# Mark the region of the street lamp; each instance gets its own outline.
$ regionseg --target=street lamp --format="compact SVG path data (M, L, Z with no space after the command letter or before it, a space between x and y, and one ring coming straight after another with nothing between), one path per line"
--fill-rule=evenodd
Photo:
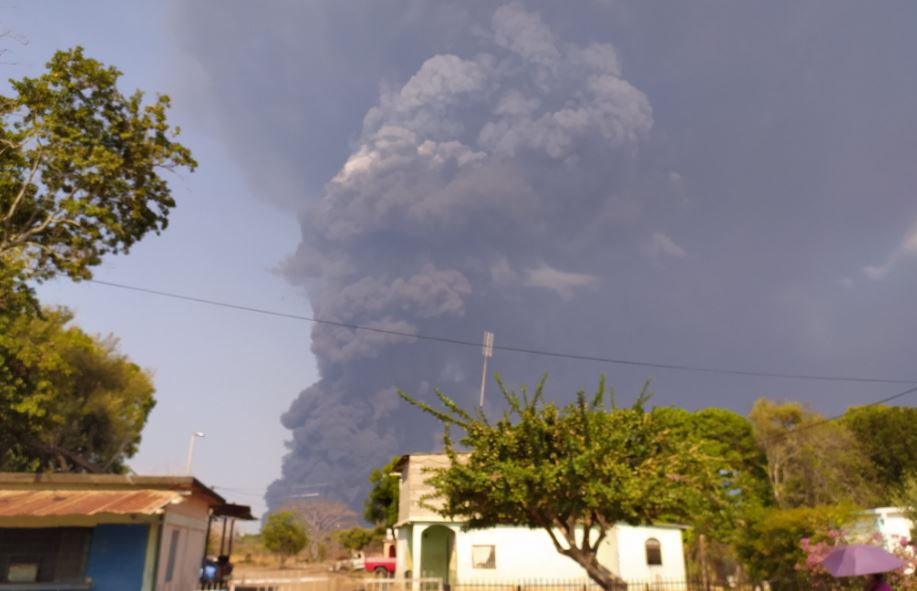
M188 475L192 475L192 467L193 453L196 439L206 437L205 433L201 432L193 432L190 437L187 459L186 472Z

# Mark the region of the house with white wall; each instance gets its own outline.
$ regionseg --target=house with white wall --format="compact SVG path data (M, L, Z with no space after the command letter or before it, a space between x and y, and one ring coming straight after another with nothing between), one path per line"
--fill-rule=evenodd
M422 500L433 491L428 483L429 469L448 466L449 458L443 454L410 454L402 457L395 470L400 474L399 520L396 526L397 540L397 557L396 576L408 578L440 578L445 584L508 583L542 580L586 580L587 576L583 568L573 560L558 553L547 531L515 526L500 526L486 529L462 531L462 523L445 519L429 506L431 502ZM682 537L683 526L671 525L635 526L616 524L608 532L598 551L598 562L626 581L646 583L684 581L686 577Z
M874 533L880 534L884 539L886 548L891 551L895 546L900 545L902 540L912 541L912 533L914 529L914 523L908 516L907 509L900 507L882 507L865 510L857 514L857 521L853 528L854 536L866 537Z

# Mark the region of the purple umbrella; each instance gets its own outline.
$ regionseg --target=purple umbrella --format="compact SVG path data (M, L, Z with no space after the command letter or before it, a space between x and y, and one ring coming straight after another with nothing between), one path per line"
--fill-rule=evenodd
M821 564L827 572L835 577L843 577L860 576L888 572L901 568L905 565L903 560L879 547L870 545L856 544L837 547L828 554Z

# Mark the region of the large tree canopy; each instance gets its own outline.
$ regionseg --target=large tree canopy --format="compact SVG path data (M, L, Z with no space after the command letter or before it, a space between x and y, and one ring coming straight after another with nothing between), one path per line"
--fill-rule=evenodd
M698 507L691 522L692 526L723 541L730 540L741 523L743 513L771 503L772 495L767 474L767 459L755 439L750 421L744 417L726 409L712 408L691 412L678 408L668 407L656 411L667 425L672 435L692 442L715 463L723 485L729 492L726 504L716 507L717 511L712 512L710 506Z
M917 408L873 405L848 408L841 421L854 435L858 443L875 466L876 474L880 489L885 492L882 502L891 502L890 494L901 486L910 474L917 476Z
M808 576L797 567L806 559L800 541L817 533L841 528L851 523L856 513L856 507L842 504L784 509L774 508L761 511L742 532L737 543L737 550L748 568L748 573L754 582L769 581L771 588L778 591L812 589Z
M21 471L49 470L64 471L118 472L126 469L125 460L137 452L141 431L154 404L154 389L150 375L118 352L116 340L94 338L69 324L72 315L65 310L46 310L39 314L24 314L5 318L0 314L0 430L0 470Z
M685 519L704 497L708 504L722 504L725 492L715 461L693 442L673 435L659 410L646 408L649 397L645 388L632 406L620 407L605 393L604 376L593 398L579 391L576 402L562 407L544 401L544 378L531 397L523 386L521 396L507 389L498 377L498 383L509 408L496 423L462 409L438 390L442 410L419 402L402 392L402 397L438 418L448 428L444 443L451 460L449 467L434 472L429 481L442 501L441 512L446 517L459 519L469 528L485 528L501 524L540 528L548 532L558 552L578 562L593 580L607 590L621 581L597 560L597 551L614 523L648 524L667 519ZM449 427L461 430L460 444L471 450L467 456L460 456L448 432Z
M148 232L159 232L167 226L169 210L175 205L169 187L159 172L197 166L188 149L173 140L179 129L171 129L166 120L169 98L163 95L146 104L140 91L125 97L116 86L121 72L84 56L81 48L57 52L47 64L47 72L36 78L11 79L12 97L0 96L0 267L17 267L25 278L44 279L61 272L73 278L90 278L90 267L98 264L105 253L125 252Z
M735 550L738 539L761 509L772 503L772 494L767 474L767 459L755 440L751 423L747 418L726 409L712 408L691 412L678 408L671 407L656 410L668 425L673 436L694 442L704 454L715 462L724 487L728 492L723 503L712 504L701 501L687 522L691 529L685 532L689 568L697 571L704 580L711 575L724 577L733 573L740 559Z
M866 506L874 502L877 496L874 481L874 467L854 436L846 426L836 421L830 421L797 402L777 403L763 398L756 401L749 416L755 430L755 436L767 456L769 477L777 504L785 508L836 504L846 502Z

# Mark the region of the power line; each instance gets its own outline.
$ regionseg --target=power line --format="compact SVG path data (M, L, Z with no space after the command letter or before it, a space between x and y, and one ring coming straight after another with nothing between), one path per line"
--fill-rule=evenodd
M826 424L827 423L842 419L845 415L843 412L842 414L829 417L818 420L811 423L805 424L791 431L785 432L780 439L784 439L803 431ZM917 392L917 385L908 389L886 397L861 405L860 408L872 407L887 403L913 393Z
M833 382L892 384L917 384L916 379L897 379L850 376L837 376L816 374L758 371L668 363L597 356L506 345L493 345L493 349L506 352L581 361L585 361L617 365L688 372L754 377ZM99 285L229 309L331 326L353 330L358 330L452 345L477 348L481 346L479 342L450 337L431 335L336 321L198 297L160 290L94 279L87 282Z

